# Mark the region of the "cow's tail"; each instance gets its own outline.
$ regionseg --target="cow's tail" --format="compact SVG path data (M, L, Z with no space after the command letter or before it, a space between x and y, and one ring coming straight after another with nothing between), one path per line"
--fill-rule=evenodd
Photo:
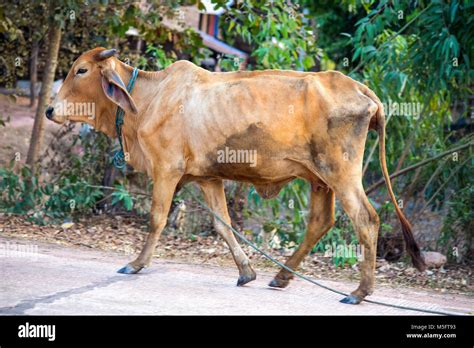
M395 207L396 213L400 221L403 235L408 253L411 257L414 267L420 271L424 271L426 269L426 265L421 253L418 245L414 238L411 225L400 208L393 191L386 163L385 138L385 115L383 106L378 97L369 89L366 94L368 96L377 104L378 108L375 115L375 119L371 120L371 128L377 131L379 138L379 159L382 171L390 198Z

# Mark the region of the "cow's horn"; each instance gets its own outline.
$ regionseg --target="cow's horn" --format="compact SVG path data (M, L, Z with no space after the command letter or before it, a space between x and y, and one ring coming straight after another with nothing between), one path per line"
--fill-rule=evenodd
M97 59L100 60L104 60L113 56L117 53L117 50L115 49L107 49L105 50L104 50L99 53L98 52Z

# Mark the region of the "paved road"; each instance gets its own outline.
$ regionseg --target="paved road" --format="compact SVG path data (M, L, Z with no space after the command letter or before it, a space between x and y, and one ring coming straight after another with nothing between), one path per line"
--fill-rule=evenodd
M101 314L119 315L134 314L157 315L416 315L421 313L364 303L357 306L338 303L341 296L300 280L295 280L286 290L276 290L266 286L272 278L272 274L259 272L257 280L243 287L236 287L237 273L235 269L158 260L149 268L136 275L119 275L115 271L130 260L130 256L78 247L73 248L35 242L36 250L31 241L0 238L0 315L24 314L31 315L78 315ZM473 312L474 298L465 296L440 294L410 289L393 289L379 286L371 299L400 304L459 313ZM323 280L324 284L346 291L354 290L356 284ZM12 245L16 247L23 245L31 248L26 252L11 252Z

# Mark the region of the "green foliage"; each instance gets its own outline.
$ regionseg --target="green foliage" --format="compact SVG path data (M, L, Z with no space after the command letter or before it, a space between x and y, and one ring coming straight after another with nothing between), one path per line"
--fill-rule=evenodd
M186 28L179 30L173 29L163 24L163 18L176 18L176 9L183 4L188 5L191 1L171 1L149 2L147 11L143 11L138 2L128 2L71 0L72 1L57 1L54 20L64 28L62 37L56 76L65 77L73 62L80 54L94 47L114 47L118 49L121 59L144 68L161 69L179 59L188 59L198 64L210 53L202 44L201 36L192 29ZM28 77L28 63L32 40L40 41L39 72L44 64L45 44L48 24L47 11L48 3L18 1L14 1L1 1L0 12L0 67L1 71L0 84L13 87L17 79ZM144 58L137 49L141 40L147 43L147 49ZM131 26L140 33L140 37L127 36L126 32Z
M308 185L305 181L298 179L283 188L277 198L268 200L261 199L254 187L250 187L248 193L248 199L249 205L248 210L252 212L252 215L258 215L264 217L267 221L263 223L263 229L266 233L275 231L278 236L282 246L293 246L297 243L301 242L306 226L306 220L308 200Z
M401 80L405 77L410 76L409 82L414 89L421 90L427 95L434 93L447 93L463 98L469 91L469 79L473 77L469 56L473 41L474 23L470 17L469 12L473 5L468 2L454 0L449 2L439 1L433 1L427 5L421 5L413 9L409 2L394 2L382 1L364 17L356 23L357 28L352 39L354 47L353 61L358 61L365 66L375 61L377 66L391 66L387 72ZM402 92L399 87L398 92Z
M162 48L161 46L157 47L152 45L148 45L146 51L154 62L150 64L145 57L140 57L139 68L146 70L154 69L161 70L165 68L169 65L173 63L172 59L166 56L166 52Z
M315 60L318 54L316 50L314 33L306 21L299 5L280 0L270 2L263 0L256 1L244 0L228 8L223 22L223 29L227 41L232 43L239 39L251 47L251 54L254 59L253 63L249 64L248 69L291 69L304 70L309 69L315 65ZM227 0L213 0L218 6L226 7Z
M445 220L441 236L438 242L438 246L446 250L448 257L451 261L457 261L462 260L470 256L472 259L472 248L471 250L474 227L474 188L471 184L455 193L452 198L448 203L449 210Z
M130 211L131 210L132 210L134 204L134 200L126 188L121 184L116 184L115 186L115 190L112 194L113 199L112 200L112 205L119 203L117 202L122 202L126 209Z
M335 218L336 222L334 227L329 230L321 239L313 249L312 252L316 252L326 254L330 249L333 264L337 267L339 266L343 267L347 264L352 265L357 262L357 257L351 253L340 252L339 249L356 247L358 243L353 227L348 218L340 209L337 209Z
M18 173L14 170L14 162L12 161L9 168L0 168L0 188L2 192L0 202L0 210L9 213L26 215L31 219L37 223L43 224L49 221L56 221L76 212L90 211L103 194L99 188L91 186L86 180L81 179L77 176L64 177L64 176L53 182L40 182L37 176L33 176L29 168L25 166L20 169Z
M25 76L28 71L27 69L30 49L32 40L37 40L44 36L46 32L47 18L43 13L47 13L47 3L37 2L28 2L19 0L9 1L1 0L0 5L0 83L8 87L13 87L17 76Z
M10 168L0 168L0 187L2 194L0 202L0 208L13 213L20 213L30 209L34 206L38 198L38 194L37 190L29 190L27 184L27 179L31 179L31 185L36 188L37 184L37 178L31 178L31 173L29 169L25 167L17 174L11 170L13 167L14 163L13 160L10 164Z
M9 167L0 168L0 210L9 213L25 215L36 222L41 224L61 221L76 214L89 214L95 211L97 204L108 197L104 196L105 188L98 184L103 179L105 165L111 162L111 158L107 152L110 141L105 135L84 129L77 135L73 136L71 142L66 148L71 149L82 149L79 153L75 151L65 154L67 160L51 161L49 170L54 171L54 175L43 176L33 175L27 166L15 165L15 161L11 161ZM112 198L111 204L123 206L127 210L132 210L134 206L134 201L123 184L117 184L114 191L110 194ZM58 154L52 154L53 158Z
M145 69L155 70L164 68L176 60L188 58L198 64L210 52L202 46L200 35L191 29L176 30L163 25L163 18L174 18L176 14L175 10L183 4L187 5L190 1L166 1L149 3L148 11L143 11L139 3L125 3L110 1L71 1L57 1L54 20L64 26L57 75L65 77L75 59L83 52L97 46L112 47L118 45L121 59ZM111 205L142 212L142 204L136 204L125 186L126 180L117 184L109 197L103 194L108 191L99 185L104 175L104 169L112 163L108 151L112 145L106 136L93 131L82 132L79 136L74 136L72 142L67 148L80 147L81 154L61 149L56 149L59 154L65 155L66 159L64 163L52 161L47 169L41 169L39 177L32 176L28 168L3 168L1 174L1 184L4 189L0 203L0 209L11 213L26 214L44 222L63 218L79 212L83 214L92 212L98 203L111 198ZM0 37L2 42L0 49L2 76L0 84L12 86L17 78L23 78L27 73L27 63L32 40L40 40L39 68L41 72L43 44L49 20L40 14L47 12L47 4L14 1L0 8ZM136 28L140 34L140 38L135 38L124 35L130 27ZM136 49L140 40L148 43L144 56ZM16 66L15 58L21 59L21 64Z
M469 97L472 93L472 55L474 24L472 17L473 4L469 1L435 1L430 2L392 1L367 2L345 1L322 7L313 2L305 2L305 6L315 15L319 25L318 40L338 69L345 71L374 90L386 106L386 114L390 115L390 103L404 103L419 107L418 114L393 114L387 125L387 161L391 172L435 155L452 147L453 140L461 143L469 139L457 133L447 131L451 122L470 117ZM412 190L405 198L405 207L412 208L419 200L429 202L433 208L440 211L452 191L464 190L469 184L468 164L451 178L451 171L457 167L436 161L395 180L395 191L400 193ZM366 161L370 161L367 174L364 180L368 183L378 180L380 171L377 155L369 158L366 150ZM450 215L443 224L449 229L455 219L464 216L463 202L458 205L450 205ZM388 225L383 223L394 213L383 206L381 210L382 233L388 231ZM372 148L376 139L374 135L369 135L368 148Z

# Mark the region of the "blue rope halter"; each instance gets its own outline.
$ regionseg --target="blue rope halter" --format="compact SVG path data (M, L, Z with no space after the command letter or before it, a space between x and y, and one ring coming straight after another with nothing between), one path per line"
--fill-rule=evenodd
M124 110L117 105L116 120L116 131L118 138L120 146L120 150L116 151L113 157L113 164L116 168L121 169L125 168L126 164L124 151L122 139L122 126L124 122L123 120L124 116ZM134 68L130 79L127 86L127 90L129 94L131 94L138 75L138 69Z

